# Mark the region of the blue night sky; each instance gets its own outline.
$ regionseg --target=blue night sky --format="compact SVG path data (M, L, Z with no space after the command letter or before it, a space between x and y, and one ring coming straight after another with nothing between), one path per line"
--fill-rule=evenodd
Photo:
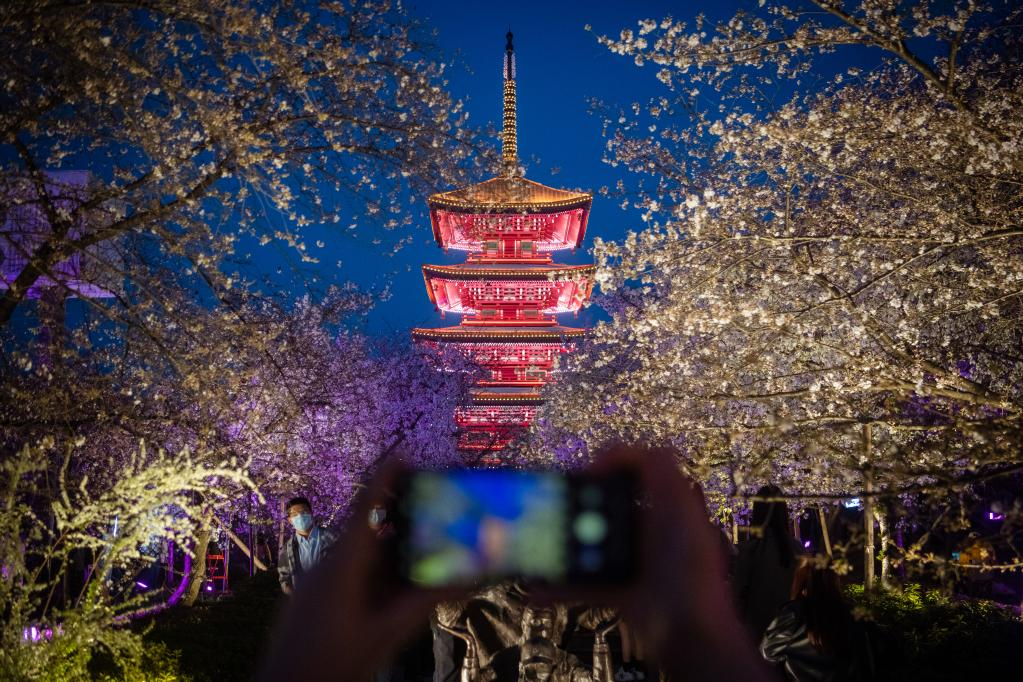
M517 58L519 150L529 178L552 186L597 192L602 185L613 185L623 171L600 162L603 148L599 118L587 112L591 97L613 104L630 104L664 92L651 67L637 68L631 60L611 53L596 42L596 34L616 35L624 28L635 28L638 19L671 16L690 18L706 7L667 1L582 3L523 1L498 3L418 1L406 5L412 14L437 32L435 45L450 67L448 73L452 95L465 101L471 123L500 127L504 33L512 28ZM408 210L416 216L412 243L389 257L386 243L409 233L384 235L384 244L372 245L373 234L335 244L337 252L322 256L324 279L350 280L376 292L389 285L393 297L377 305L366 321L368 333L405 335L410 327L456 325L459 316L453 315L442 321L429 302L419 266L424 263L452 263L464 261L463 252L444 253L433 240L425 210L425 197L415 197ZM595 196L585 244L589 247L594 236L615 240L642 226L637 213L623 211L614 200ZM557 253L556 260L582 264L591 260L585 251ZM581 312L578 323L588 325L600 317L599 309L591 307ZM717 11L723 16L737 6L727 5ZM340 270L332 270L338 258L344 263ZM583 30L586 24L592 25L593 33ZM571 325L570 315L561 318Z

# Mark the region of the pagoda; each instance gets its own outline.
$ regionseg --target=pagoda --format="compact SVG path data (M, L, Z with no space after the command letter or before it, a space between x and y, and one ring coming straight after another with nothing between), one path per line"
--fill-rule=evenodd
M500 464L498 453L534 420L543 385L552 380L560 355L572 351L586 330L558 324L557 315L578 312L591 295L595 267L591 265L575 266L553 263L552 252L579 247L583 239L593 195L548 187L522 177L517 156L516 105L516 69L512 33L508 32L503 67L502 175L469 187L432 195L428 201L434 238L442 248L467 252L466 262L454 266L424 265L423 270L427 293L442 315L449 312L461 315L459 326L412 330L414 341L453 347L482 367L485 375L474 384L470 401L455 410L459 449L480 464Z

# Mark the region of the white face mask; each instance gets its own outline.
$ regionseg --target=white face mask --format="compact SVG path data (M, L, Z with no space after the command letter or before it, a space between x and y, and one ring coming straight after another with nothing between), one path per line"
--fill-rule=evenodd
M302 532L307 532L313 528L313 518L311 514L307 512L302 512L290 518L290 522L297 531Z

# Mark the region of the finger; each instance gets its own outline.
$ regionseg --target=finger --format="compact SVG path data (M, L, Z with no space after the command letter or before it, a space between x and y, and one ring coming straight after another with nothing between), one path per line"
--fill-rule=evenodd
M678 449L670 447L612 442L599 449L596 455L594 464L586 470L592 474L605 475L621 469L634 470L639 474L643 488L649 495L668 504L678 500L688 500L691 496L692 481L682 474L678 465L680 456ZM702 508L702 492L695 504L689 503L690 510Z
M574 601L612 606L624 603L636 585L631 582L614 584L583 584L531 585L532 598L544 603ZM630 445L614 441L604 446L597 451L593 464L585 470L585 474L603 478L616 477L624 472L635 477L643 490L646 486L643 473L649 449L644 446ZM649 560L643 555L642 548L653 546L643 518L648 510L644 509L639 513L638 524L633 530L639 537L639 552L634 558L637 564L637 570L633 580L640 580L644 571L643 564Z
M388 506L394 496L394 486L399 477L410 468L395 457L384 462L369 484L354 500L353 510L342 537L346 552L352 555L347 563L352 572L350 578L360 584L378 569L382 551L380 539L369 525L369 514L375 506Z
M412 469L399 459L393 458L385 463L364 491L356 505L351 521L352 531L350 551L363 558L352 567L352 584L371 585L375 588L372 593L366 595L375 607L398 616L406 609L411 616L419 613L428 614L430 609L440 601L461 599L468 593L466 589L457 586L425 589L409 584L399 577L394 566L385 565L385 560L395 558L385 550L386 541L381 539L369 525L369 513L376 505L391 506L397 493L396 482Z

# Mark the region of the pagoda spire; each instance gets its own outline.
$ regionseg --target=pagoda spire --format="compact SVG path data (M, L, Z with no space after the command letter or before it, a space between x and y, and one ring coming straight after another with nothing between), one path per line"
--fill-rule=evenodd
M503 128L501 137L502 141L502 155L503 175L508 178L518 174L517 137L516 106L516 78L515 57L513 47L513 35L510 29L506 35L506 46L503 67Z

